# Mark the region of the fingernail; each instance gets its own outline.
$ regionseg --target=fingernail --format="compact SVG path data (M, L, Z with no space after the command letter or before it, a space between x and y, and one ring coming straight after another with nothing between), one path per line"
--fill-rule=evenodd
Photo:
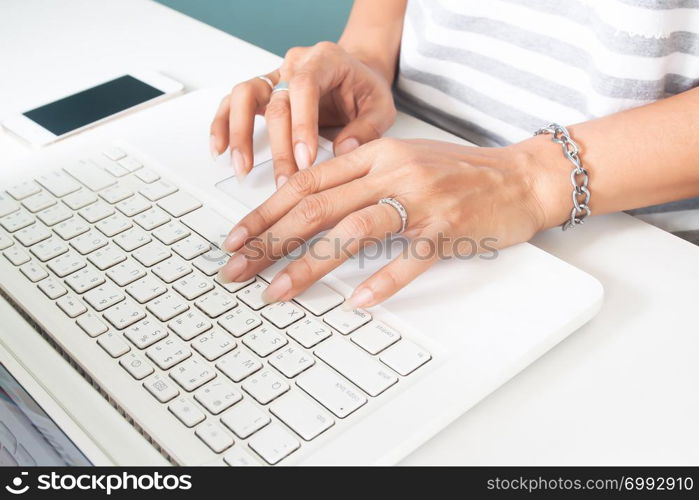
M357 139L353 137L351 137L344 140L338 144L335 148L335 155L338 156L343 155L352 151L360 145Z
M277 178L277 189L281 188L288 180L288 177L283 175Z
M222 246L225 251L231 252L235 252L241 247L245 240L247 236L247 229L244 227L237 227L232 230L226 238Z
M247 260L244 254L236 253L225 266L220 269L217 276L219 280L222 284L226 284L234 282L236 279L243 271L247 265Z
M247 174L245 171L244 159L242 153L236 147L231 154L231 160L233 164L235 175L239 183L243 182Z
M302 141L298 141L294 148L294 155L297 166L300 169L304 169L310 167L310 153L308 148L306 144Z
M215 139L214 135L210 135L210 152L213 160L215 160L218 158L219 154L215 144Z
M370 303L374 300L374 295L372 291L368 288L360 288L353 293L351 297L342 304L342 310L348 311L359 308L363 307Z
M264 302L268 304L279 301L282 297L288 293L292 286L292 282L288 274L284 273L274 278L268 287L262 293L261 297Z

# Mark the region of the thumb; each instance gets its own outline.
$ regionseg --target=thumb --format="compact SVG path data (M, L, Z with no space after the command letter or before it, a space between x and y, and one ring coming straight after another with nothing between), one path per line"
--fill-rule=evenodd
M360 114L343 128L334 140L334 150L335 156L340 156L348 153L365 143L369 142L378 138L388 129L395 119L396 109L392 108L388 110L381 110L377 109L364 113Z

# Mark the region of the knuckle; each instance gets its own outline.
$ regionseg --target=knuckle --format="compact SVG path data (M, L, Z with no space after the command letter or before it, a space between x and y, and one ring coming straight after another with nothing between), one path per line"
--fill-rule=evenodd
M294 174L288 181L289 186L300 196L305 197L313 193L317 190L317 181L312 169L304 169Z
M324 220L328 210L325 196L318 194L313 194L302 199L298 206L298 213L301 219L302 223L306 224L310 226L314 226Z
M288 103L286 100L277 98L272 100L266 107L265 116L266 120L272 120L285 119L289 117L290 111Z
M288 49L285 54L284 59L290 61L292 61L298 58L304 52L305 48L300 46L296 46Z
M231 92L231 96L237 99L251 97L253 89L249 82L242 82L237 84L232 88Z
M372 216L364 212L355 212L344 218L341 224L341 230L343 234L351 238L359 238L373 234L376 227L376 222Z
M337 44L329 41L323 41L316 43L314 46L315 49L320 52L324 52L328 53L337 51L339 47L338 46Z

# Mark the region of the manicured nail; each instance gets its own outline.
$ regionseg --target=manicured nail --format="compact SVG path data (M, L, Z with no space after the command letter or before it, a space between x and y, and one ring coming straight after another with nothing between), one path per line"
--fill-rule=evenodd
M226 238L222 246L224 250L231 253L237 251L243 244L247 236L247 229L244 227L237 227L232 230Z
M336 146L334 151L336 156L343 155L352 151L360 145L357 139L352 137L346 139L341 142Z
M294 155L297 166L300 169L304 169L310 167L310 153L307 145L303 141L298 141L294 148Z
M268 304L278 302L283 296L287 294L292 287L292 283L288 274L282 273L274 278L268 287L262 293L261 297L264 302Z
M277 178L277 189L281 188L288 180L288 177L283 175Z
M210 152L213 160L215 160L218 158L219 154L215 144L215 139L214 135L210 135Z
M348 311L359 308L363 307L370 303L374 300L374 295L372 291L368 288L362 288L355 290L351 297L342 304L342 310Z
M247 259L244 254L237 253L231 257L231 258L226 265L219 270L218 275L218 279L222 284L226 284L234 282L247 266Z
M247 174L245 171L244 159L242 153L236 147L231 154L231 159L234 169L235 175L239 183L241 183L244 181Z

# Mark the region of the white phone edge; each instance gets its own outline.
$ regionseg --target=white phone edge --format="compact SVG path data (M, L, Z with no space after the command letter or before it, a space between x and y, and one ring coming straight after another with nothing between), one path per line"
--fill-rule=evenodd
M120 76L129 75L163 92L163 94L154 98L111 115L61 135L57 135L51 132L21 113L11 116L2 122L2 126L11 133L36 148L41 147L78 133L113 119L160 102L181 93L184 89L184 84L154 71L131 71L101 81L91 86L73 92L78 93L111 80ZM32 109L58 100L59 98L52 101L36 105Z

